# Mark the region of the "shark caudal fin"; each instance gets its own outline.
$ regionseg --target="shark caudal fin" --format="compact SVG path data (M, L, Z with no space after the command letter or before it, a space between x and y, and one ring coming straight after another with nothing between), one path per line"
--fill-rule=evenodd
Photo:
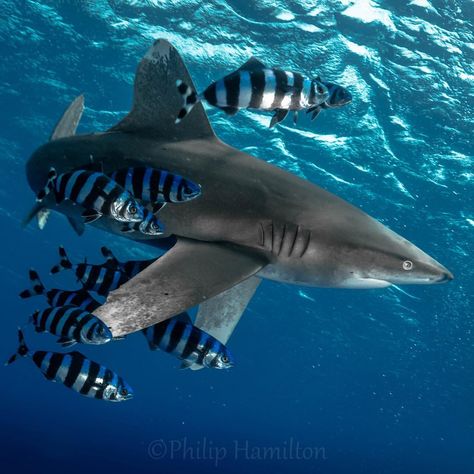
M21 292L19 296L23 299L29 298L33 296L41 295L45 293L45 288L39 277L38 273L33 269L29 269L29 277L31 284L31 288L25 290Z
M193 90L195 90L194 84L178 51L167 41L163 39L158 39L144 56L137 69L134 86L133 106L129 114L109 131L135 132L158 138L164 137L176 141L204 138L214 138L215 136L201 102L196 103L193 111L182 124L175 124L176 115L182 106L182 97L176 88L176 81L181 80Z
M60 257L60 262L59 264L52 267L50 272L51 274L55 274L65 269L70 269L72 268L72 264L67 255L65 250L63 246L59 246L58 252Z
M183 106L178 113L178 115L175 121L176 124L180 123L182 119L183 119L187 116L199 99L195 91L185 83L181 80L179 78L176 82L177 89L183 99Z
M74 99L65 111L54 128L49 140L51 141L75 135L76 130L84 110L84 96L80 95ZM48 208L41 203L37 203L29 212L22 223L22 227L26 227L34 217L36 217L39 229L42 230L46 225L49 216L51 212Z
M15 361L20 357L27 357L29 353L29 349L26 345L23 333L21 329L19 327L18 331L18 335L19 345L16 353L15 353L6 361L5 365L9 365Z

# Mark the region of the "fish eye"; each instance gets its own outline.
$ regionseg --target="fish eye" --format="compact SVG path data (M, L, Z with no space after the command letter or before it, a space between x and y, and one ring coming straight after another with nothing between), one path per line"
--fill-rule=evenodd
M120 393L121 393L122 396L126 396L128 393L127 389L123 388Z
M129 212L132 214L136 214L137 212L137 207L133 205L131 205L129 209Z
M317 90L319 94L323 94L324 92L324 90L322 86L320 85L318 85L317 88Z
M229 361L229 359L227 355L223 355L221 359L223 363L228 363Z
M403 262L402 267L405 271L409 271L412 270L413 266L413 263L409 260L407 260Z

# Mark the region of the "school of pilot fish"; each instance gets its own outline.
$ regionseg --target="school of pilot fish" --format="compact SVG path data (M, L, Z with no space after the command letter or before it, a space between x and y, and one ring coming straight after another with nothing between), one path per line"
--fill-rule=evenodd
M121 232L160 236L166 231L160 219L160 211L169 203L180 205L200 197L202 191L200 184L166 170L143 166L126 168L107 175L100 169L92 167L61 174L51 167L45 187L37 194L37 202L27 220L36 215L42 228L53 206L67 201L78 211L75 217L67 217L76 232L82 234L86 225L101 219L117 221ZM112 343L116 340L108 326L94 313L104 302L108 295L153 263L157 259L120 262L109 248L103 246L100 251L105 259L102 263L72 262L64 248L58 247L59 261L49 271L53 275L64 270L73 273L81 287L77 290L47 288L36 269L29 269L30 287L19 294L22 299L41 296L47 304L45 308L35 311L26 322L37 332L53 335L60 347L65 348L78 344L98 345ZM176 124L185 119L197 101L204 101L232 116L242 108L273 112L269 127L277 125L292 111L295 125L300 111L306 111L313 121L322 110L341 107L351 102L352 96L344 87L317 77L309 78L300 73L269 67L253 57L237 70L209 85L203 92L198 94L182 80L176 81L176 93L182 97L183 105L176 113ZM18 330L18 349L6 362L6 366L21 358L30 358L48 380L57 382L84 396L107 401L119 402L131 399L134 392L130 385L112 369L90 359L78 351L66 352L32 350L27 346L23 328ZM149 350L165 352L179 360L182 368L197 366L216 369L230 369L234 364L234 357L228 348L213 336L195 326L187 312L141 330Z

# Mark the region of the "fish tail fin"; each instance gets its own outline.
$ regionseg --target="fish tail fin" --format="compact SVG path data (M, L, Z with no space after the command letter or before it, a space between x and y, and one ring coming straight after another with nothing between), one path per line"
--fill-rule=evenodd
M18 337L19 343L17 351L9 358L5 364L6 365L10 365L20 357L27 357L29 353L29 350L26 344L24 336L22 331L19 327L18 330Z
M39 277L38 273L33 269L29 269L29 277L31 284L30 289L25 290L20 293L20 297L24 299L32 297L32 296L41 295L45 293L45 288Z
M44 188L38 192L37 197L38 198L36 198L38 202L42 201L51 191L52 190L54 185L54 181L57 177L57 173L55 169L53 167L49 170L47 182Z
M59 264L52 267L51 270L51 274L54 274L59 272L63 270L64 269L70 269L72 268L72 264L67 255L65 250L63 246L60 246L58 250L60 258L60 260Z
M182 81L183 80L177 79L176 84L177 88L183 99L183 107L181 108L175 121L175 123L178 123L187 116L194 106L200 99L196 92L192 88Z

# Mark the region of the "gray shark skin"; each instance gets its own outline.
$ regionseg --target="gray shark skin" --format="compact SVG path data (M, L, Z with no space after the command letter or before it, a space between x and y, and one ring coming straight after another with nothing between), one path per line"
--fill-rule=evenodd
M27 164L27 178L35 194L44 186L49 169L53 166L60 173L91 165L98 165L107 173L130 166L151 166L180 174L201 185L202 195L190 202L166 205L158 214L167 232L164 237L177 236L177 243L164 256L123 286L110 294L105 305L96 313L110 325L115 336L133 332L168 318L236 286L253 276L309 286L349 288L373 288L399 284L430 284L444 282L454 278L447 269L418 248L357 208L319 187L288 172L226 145L215 136L202 106L198 103L183 123L173 124L182 101L174 86L178 78L192 86L192 81L177 51L166 40L157 40L139 64L135 81L134 104L130 114L108 132L67 137L46 143L34 152ZM119 224L103 218L92 224L122 237ZM163 246L164 240L131 233L124 236L155 246ZM49 202L49 206L70 216L77 216L78 211L69 203L59 205Z

